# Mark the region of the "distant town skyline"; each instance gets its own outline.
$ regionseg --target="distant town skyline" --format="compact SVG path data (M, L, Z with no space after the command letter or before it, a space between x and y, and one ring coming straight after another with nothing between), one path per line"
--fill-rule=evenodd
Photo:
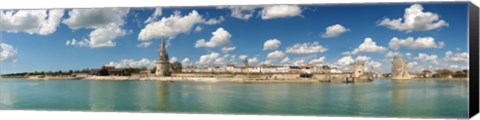
M154 67L159 54L160 42L164 35L167 39L167 49L171 62L178 61L186 66L223 65L230 64L241 65L243 59L248 59L250 65L268 64L286 65L322 64L346 68L355 61L364 61L366 69L374 66L375 70L387 73L391 71L391 62L395 53L402 53L412 73L426 69L430 70L443 69L459 70L468 68L467 2L457 3L381 4L346 5L285 5L196 7L120 8L67 9L37 10L2 10L0 15L1 47L1 74L7 73L41 71L75 70L86 68L97 68L104 65L119 67Z

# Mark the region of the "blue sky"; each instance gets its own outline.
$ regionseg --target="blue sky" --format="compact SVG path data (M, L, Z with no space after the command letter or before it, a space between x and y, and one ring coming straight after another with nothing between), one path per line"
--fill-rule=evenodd
M172 8L168 7L154 8L112 8L49 10L5 10L1 12L0 23L2 46L1 73L7 73L31 71L52 71L91 68L97 68L103 65L110 65L118 67L153 67L154 62L158 57L158 52L161 36L165 36L168 40L168 52L171 59L182 62L186 65L223 65L230 63L240 65L243 58L249 59L252 64L299 65L304 64L325 64L345 68L350 63L356 60L365 62L367 66L383 72L390 72L390 62L394 53L402 53L405 60L409 61L409 68L413 71L427 69L432 70L446 68L457 70L468 67L467 34L467 5L464 1L459 3L381 4L326 5L298 5L198 7ZM222 47L231 51L222 51Z

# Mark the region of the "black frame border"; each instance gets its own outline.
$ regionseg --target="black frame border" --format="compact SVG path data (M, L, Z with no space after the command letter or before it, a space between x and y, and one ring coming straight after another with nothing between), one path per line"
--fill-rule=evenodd
M470 53L469 62L470 60L469 67L469 116L470 118L476 115L479 111L479 61L479 9L476 5L471 2L469 2L469 33L469 55Z

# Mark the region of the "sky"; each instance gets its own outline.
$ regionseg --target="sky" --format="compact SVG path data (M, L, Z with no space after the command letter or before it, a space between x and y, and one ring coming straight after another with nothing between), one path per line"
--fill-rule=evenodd
M349 64L355 61L363 61L368 69L390 73L393 55L402 54L404 60L409 61L408 68L413 72L441 69L459 70L468 68L468 58L467 15L468 11L466 2L451 3L351 4L329 5L284 5L238 6L182 7L134 8L53 9L29 10L4 10L0 11L1 69L2 74L8 73L42 71L74 70L88 68L98 68L104 65L119 67L153 67L158 56L159 45L163 36L167 42L167 50L171 62L179 61L185 66L197 66L234 64L241 65L243 59L247 59L251 65L269 64L278 65L290 65L319 64L335 66L347 70Z

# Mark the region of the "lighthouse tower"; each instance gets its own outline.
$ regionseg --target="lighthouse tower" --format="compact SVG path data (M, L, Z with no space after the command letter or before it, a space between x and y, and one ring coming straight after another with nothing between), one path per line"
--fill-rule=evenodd
M170 68L170 64L168 56L165 45L164 37L162 37L162 40L159 53L159 58L156 63L156 70L155 75L158 76L170 76L171 74Z

